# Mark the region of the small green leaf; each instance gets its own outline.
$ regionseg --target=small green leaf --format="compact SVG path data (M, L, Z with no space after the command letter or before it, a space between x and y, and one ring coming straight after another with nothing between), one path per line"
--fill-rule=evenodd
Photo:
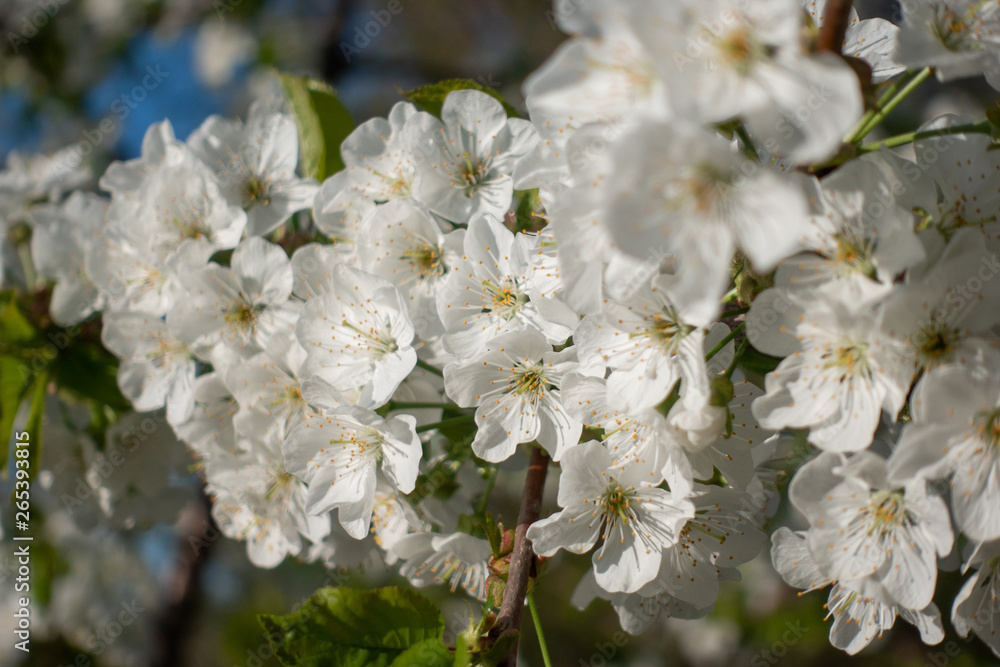
M465 633L459 633L457 640L457 644L452 665L455 667L471 667L471 655L469 641Z
M355 127L354 121L331 87L322 81L281 73L278 77L290 101L296 117L300 140L301 161L304 167L305 175L321 181L344 168L340 152L340 145Z
M408 649L431 639L440 643L444 630L443 616L433 603L414 591L394 587L366 590L332 587L319 590L297 611L285 616L261 615L258 620L267 632L276 657L285 665L294 666L333 665L339 667L353 667L357 665L378 665L386 667Z
M440 638L432 638L417 643L402 652L390 663L388 667L454 667L454 658Z
M546 226L547 222L544 216L544 208L541 203L537 189L514 192L518 202L516 209L516 232L537 232Z
M494 558L500 558L500 554L502 535L502 527L490 512L486 512L483 524L483 528L490 545L492 554Z
M12 294L0 310L0 340L7 344L18 345L30 344L37 338L38 332L21 312Z
M5 470L14 423L18 410L23 398L28 392L30 384L27 380L30 375L30 370L22 360L16 357L3 354L0 358L0 435L2 446L0 450L0 470Z
M995 108L986 110L986 117L990 126L990 136L995 143L1000 141L1000 108Z
M402 92L403 96L421 108L436 116L440 117L441 110L446 97L451 91L471 89L487 93L499 101L503 106L509 118L519 118L517 110L508 103L498 92L471 79L451 79L423 86L407 92Z

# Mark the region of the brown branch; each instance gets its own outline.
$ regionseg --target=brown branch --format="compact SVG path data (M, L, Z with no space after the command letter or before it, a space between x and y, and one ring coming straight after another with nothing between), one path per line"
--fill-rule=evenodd
M203 491L182 511L176 529L179 534L177 561L166 591L166 606L159 620L153 645L153 657L150 664L154 667L173 667L184 664L183 656L189 633L193 627L200 597L199 579L202 570L208 559L210 548L220 534L210 515L210 501Z
M503 635L519 630L530 576L534 573L535 557L526 534L529 526L539 519L541 503L548 466L549 458L545 451L535 445L532 451L519 513L509 571L501 606L496 622L489 634L490 641L494 642ZM517 660L517 641L511 645L506 657L497 667L515 667Z
M817 44L817 52L830 52L841 54L846 32L849 25L849 18L853 0L828 0L826 5L821 28Z

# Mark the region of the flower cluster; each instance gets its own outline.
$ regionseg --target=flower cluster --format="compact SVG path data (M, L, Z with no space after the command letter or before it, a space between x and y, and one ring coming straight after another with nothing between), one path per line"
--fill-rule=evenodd
M167 422L196 455L223 534L244 541L255 565L272 568L288 556L346 566L377 550L417 586L443 582L486 601L496 554L480 527L498 465L536 446L559 465L558 510L530 526L527 535L537 556L591 553L592 568L577 588L574 604L609 599L627 632L640 633L662 614L691 620L711 611L722 581L733 580L762 547L784 443L797 439L807 448L788 494L808 523L773 533L772 562L788 584L810 590L830 586L831 643L854 654L903 616L931 644L944 637L940 613L933 601L939 562L963 543L965 568L976 570L953 604L952 624L1000 651L994 616L1000 579L1000 264L1000 156L983 124L950 115L934 119L913 136L914 159L859 144L879 116L866 111L858 71L893 94L929 75L1000 77L993 27L1000 19L995 3L966 6L947 0L908 2L902 25L850 15L842 56L814 49L825 14L823 3L792 0L577 0L556 3L555 15L570 38L524 85L530 120L509 117L500 100L479 90L453 90L435 115L405 101L353 130L340 147L344 168L321 183L298 176L297 120L278 103L258 102L243 123L212 117L182 143L166 121L149 128L140 159L112 164L99 181L104 194L80 193L29 209L33 266L54 284L51 317L70 326L101 310L104 345L120 359L118 386L138 411L165 410ZM38 198L52 175L31 175L13 164L9 173L25 172L24 198Z

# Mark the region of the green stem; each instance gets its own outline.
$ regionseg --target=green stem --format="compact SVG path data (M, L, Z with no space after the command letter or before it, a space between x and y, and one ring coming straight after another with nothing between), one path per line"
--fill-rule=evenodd
M31 254L30 245L26 242L22 242L17 245L17 252L24 271L26 285L29 291L34 291L37 285L38 279Z
M536 632L542 656L544 667L553 667L550 659L544 634L541 623L540 616L537 609L532 592L526 596L528 604Z
M858 153L863 154L877 151L883 148L891 148L911 143L918 140L942 136L973 133L990 134L992 129L989 121L985 120L975 123L948 127L937 130L929 130L912 132L898 135L862 146L858 148Z
M706 354L706 361L710 360L719 352L741 332L745 329L746 323L742 322L735 328L714 347Z
M931 75L932 71L930 67L926 67L909 80L901 89L897 91L889 101L882 105L869 121L857 134L850 143L858 143L869 133L884 120L884 118L924 81Z
M442 420L438 422L417 426L415 430L419 433L444 427L464 424L475 419L475 415L470 414Z
M734 317L746 313L750 310L750 306L744 306L746 307L741 307L724 311L721 316L722 320L729 317Z
M457 406L452 403L430 402L402 402L392 401L389 405L389 410L432 409L456 408Z
M416 366L434 374L440 377L443 377L443 372L439 369L424 361L418 358L416 362Z
M759 154L756 149L755 145L745 126L741 123L738 123L735 128L735 133L742 142L744 151L747 155L747 156L756 161L760 160Z
M729 366L725 372L725 376L730 379L735 370L738 362L743 355L749 343L749 338L744 338L735 353L734 357Z
M874 106L868 110L849 132L845 135L843 141L849 144L858 141L858 134L869 124L876 113L895 95L902 85L909 81L915 76L917 72L911 71L905 72L889 86L879 98Z
M476 509L477 516L485 514L487 504L496 480L497 474L497 468L492 465L486 479L486 485Z

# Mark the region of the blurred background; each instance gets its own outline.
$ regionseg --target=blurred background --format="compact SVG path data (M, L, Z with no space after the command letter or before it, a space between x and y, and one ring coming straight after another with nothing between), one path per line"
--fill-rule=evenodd
M469 78L496 89L522 111L521 82L565 39L552 22L548 0L400 0L402 12L387 14L387 1L249 0L0 0L0 159L17 152L50 152L71 143L90 144L93 173L99 175L109 161L137 157L147 126L166 117L183 139L210 114L242 116L254 98L280 92L272 73L275 69L319 77L331 83L358 122L387 112L405 90L447 78ZM8 539L0 556L0 665L153 665L153 656L169 655L176 666L275 666L255 615L286 613L322 584L369 586L404 582L371 556L352 568L332 569L288 560L272 571L250 565L243 545L220 537L209 521L188 461L146 460L131 464L127 474L141 487L144 466L171 465L180 479L156 501L156 510L125 518L122 531L86 519L92 499L74 495L73 453L87 447L69 425L75 417L60 407L46 411L46 466L58 479L47 480L52 508L46 515L45 536L33 553L35 603L31 654L12 649L13 547ZM848 658L828 645L823 592L800 596L780 581L764 553L743 569L743 581L725 583L715 613L699 621L663 620L639 638L623 634L609 605L597 601L582 613L570 607L569 597L590 559L560 555L544 575L537 598L554 663L569 666L635 665L842 665ZM939 647L924 647L911 627L900 621L896 629L871 645L852 664L909 667L994 664L991 655L977 642L958 639L951 630ZM919 117L894 116L888 126L914 123L947 110L979 115L993 93L978 81L945 87L930 82L908 108ZM522 476L515 466L501 474L494 498L502 517L516 518ZM470 608L461 595L433 589L425 591L441 604L451 633L465 628ZM532 626L525 617L521 647L524 665L542 664ZM945 618L962 577L943 572L938 589ZM897 16L894 3L860 3L861 16ZM551 474L543 514L554 510L556 473ZM795 522L781 505L771 527ZM9 537L10 504L4 504L5 534Z

